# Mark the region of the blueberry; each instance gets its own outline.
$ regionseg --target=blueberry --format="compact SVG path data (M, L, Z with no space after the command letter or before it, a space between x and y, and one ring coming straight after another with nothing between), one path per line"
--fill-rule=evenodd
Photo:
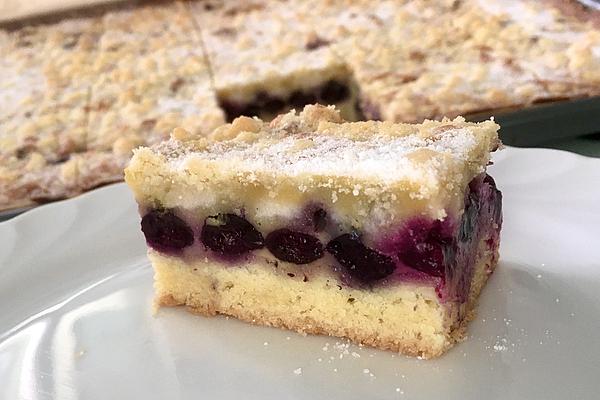
M483 180L483 182L487 184L493 188L496 189L496 185L495 181L490 175L486 174Z
M321 89L319 95L319 99L323 101L326 104L333 104L344 100L348 97L350 93L347 85L338 82L334 80L329 80Z
M304 93L300 91L294 91L291 95L288 101L292 108L298 109L302 109L305 105L317 103L317 99L315 95L311 93Z
M494 179L490 176L486 174L484 178L483 182L491 187L492 191L492 197L491 201L494 212L493 213L494 222L499 225L502 223L502 194L497 188Z
M267 235L265 242L266 246L272 254L280 260L296 264L306 264L314 261L322 257L323 253L323 247L320 241L316 238L307 234L286 229L278 229Z
M368 283L382 279L393 273L395 269L395 264L391 257L385 255L365 246L361 241L357 234L353 233L339 236L329 242L326 248L347 271L353 277L364 283Z
M418 221L409 225L406 231L407 235L398 252L399 259L408 266L432 276L439 277L445 277L445 270L446 260L454 254L456 244L452 237L446 236L443 232L442 222L436 220L432 224L428 224Z
M479 213L480 208L479 197L476 192L470 192L465 201L465 207L463 215L461 219L458 234L458 240L462 242L466 242L472 239L473 234L477 228Z
M267 113L274 114L278 112L284 108L285 104L283 100L277 97L272 96L262 91L257 94L254 102L258 109L262 110Z
M201 236L202 243L208 248L222 255L231 256L237 256L262 247L264 246L264 240L262 235L253 225L243 218L234 214L217 214L219 215L207 217L203 226Z
M249 103L242 111L242 115L246 116L251 117L257 116L261 114L262 109L259 104L253 103Z
M313 228L315 232L320 232L324 230L327 224L327 212L321 208L320 208L313 212L312 218Z
M220 104L221 108L225 111L227 121L231 122L236 118L242 115L245 115L245 106L241 104L235 102L225 101L221 101Z
M192 230L182 219L177 216L170 210L157 210L156 209L147 213L141 220L141 228L149 245L157 250L166 252L173 251L178 251L194 243L194 235Z

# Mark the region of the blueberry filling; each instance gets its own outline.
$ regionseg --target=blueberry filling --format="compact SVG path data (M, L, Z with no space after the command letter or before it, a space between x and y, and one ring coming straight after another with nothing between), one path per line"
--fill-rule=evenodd
M502 194L497 188L494 180L491 176L486 174L483 180L483 182L491 188L491 192L490 196L492 197L490 204L487 205L493 209L493 214L492 212L494 223L501 226L502 220Z
M313 104L317 102L317 96L313 93L306 93L301 91L295 90L291 95L288 101L291 107L297 109L302 109L305 105L309 104Z
M328 243L326 249L345 269L351 276L364 283L370 283L384 278L392 274L396 268L395 263L392 258L383 254L364 245L356 233L344 234L335 238Z
M461 220L458 233L458 240L461 242L466 242L472 239L472 236L477 226L477 220L479 213L480 209L480 205L478 196L477 192L471 191L466 199L465 207L465 211Z
M192 230L184 221L169 210L152 210L143 217L141 221L141 229L145 236L147 242L151 247L164 252L171 252L181 250L193 244L194 240L194 235Z
M445 274L446 259L445 254L451 255L452 251L451 247L454 246L454 239L450 236L446 236L442 231L442 225L440 221L435 221L431 223L418 219L410 222L405 229L406 234L399 245L397 255L400 261L414 269L435 277L443 277Z
M392 275L392 279L421 281L427 276L435 278L437 294L440 298L464 301L469 292L470 284L482 238L492 250L497 246L502 218L501 202L502 196L491 177L483 174L472 181L465 196L464 213L457 219L450 216L443 220L435 220L419 217L408 220L395 231L388 231L368 238L369 243L376 243L371 247L366 246L360 234L355 232L342 234L329 241L325 247L316 236L328 238L336 234L336 223L319 204L311 203L302 210L299 217L290 221L289 228L278 229L269 233L265 238L246 218L233 214L220 214L205 218L199 238L206 248L219 255L234 258L265 246L279 260L299 265L311 263L323 257L326 250L341 267L343 279L350 278L347 283L374 283ZM148 244L154 249L168 253L177 253L194 243L194 230L171 210L154 209L143 216L141 225Z
M350 97L350 90L347 84L334 80L329 80L320 87L305 91L296 90L286 97L276 96L271 95L263 91L258 92L250 102L243 103L221 99L219 104L225 112L227 120L231 122L234 119L240 116L258 116L262 114L272 115L292 109L300 109L308 104L321 103L326 105L341 102Z
M321 208L320 208L313 212L312 218L313 228L315 232L320 232L324 230L327 224L327 212Z
M326 104L333 104L344 100L349 97L350 93L348 86L339 82L334 80L330 80L320 90L318 95L320 102L324 102Z
M201 234L201 240L204 245L211 250L225 256L238 256L253 250L264 247L264 240L262 234L249 222L245 219L234 214L219 214L215 216L210 216L206 218Z
M323 254L323 247L320 241L316 238L307 234L286 229L279 229L268 234L265 241L265 245L272 254L280 260L296 264L307 264L321 258Z

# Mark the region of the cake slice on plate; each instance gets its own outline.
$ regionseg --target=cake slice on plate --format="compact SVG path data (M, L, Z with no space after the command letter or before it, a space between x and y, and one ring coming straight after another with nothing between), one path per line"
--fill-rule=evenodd
M425 122L417 125L373 121L346 123L332 107L308 106L301 112L281 115L269 123L243 116L213 131L210 141L176 128L170 140L150 148L138 148L124 175L139 204L141 223L155 271L156 303L161 306L186 305L191 310L205 315L226 314L255 323L348 338L356 342L426 358L438 356L461 339L480 292L497 261L501 220L501 194L485 171L491 153L499 146L497 126L492 120L476 124L461 119Z

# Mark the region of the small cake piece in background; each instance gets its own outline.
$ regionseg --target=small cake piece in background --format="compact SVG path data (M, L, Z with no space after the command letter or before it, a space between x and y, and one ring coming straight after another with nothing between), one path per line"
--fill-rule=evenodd
M302 112L282 114L269 123L243 116L215 130L209 139L175 130L170 140L150 148L138 148L124 175L139 204L141 223L155 272L156 305L161 306L186 305L190 310L206 315L224 314L260 324L291 329L301 332L347 337L353 341L406 354L428 358L441 355L464 336L466 324L472 316L480 291L497 264L500 228L502 222L501 195L486 170L492 152L500 146L495 122L467 123L464 119L429 121L415 125L375 121L347 123L333 107L307 106Z
M346 119L359 120L356 104L358 88L353 80L352 74L345 61L336 54L327 41L316 34L311 16L301 5L261 0L245 2L225 0L213 2L190 2L192 13L202 33L202 39L212 71L218 98L228 121L240 116L257 116L265 120L270 120L279 114L294 109L300 110L307 104L335 104Z

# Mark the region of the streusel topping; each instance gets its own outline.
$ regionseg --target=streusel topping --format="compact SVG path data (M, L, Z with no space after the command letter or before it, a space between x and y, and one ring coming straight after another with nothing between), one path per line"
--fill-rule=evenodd
M306 106L302 112L292 112L280 116L270 123L243 117L217 129L208 138L191 135L180 129L174 131L170 140L153 147L137 149L126 173L126 179L141 204L189 209L220 210L243 208L252 216L256 213L291 213L309 203L320 203L331 207L347 225L360 225L384 221L391 222L403 215L421 213L444 219L448 212L458 213L463 205L465 188L471 180L485 169L491 152L499 146L497 133L498 125L491 121L474 124L461 119L426 122L416 125L372 121L353 123L342 121L334 107Z

